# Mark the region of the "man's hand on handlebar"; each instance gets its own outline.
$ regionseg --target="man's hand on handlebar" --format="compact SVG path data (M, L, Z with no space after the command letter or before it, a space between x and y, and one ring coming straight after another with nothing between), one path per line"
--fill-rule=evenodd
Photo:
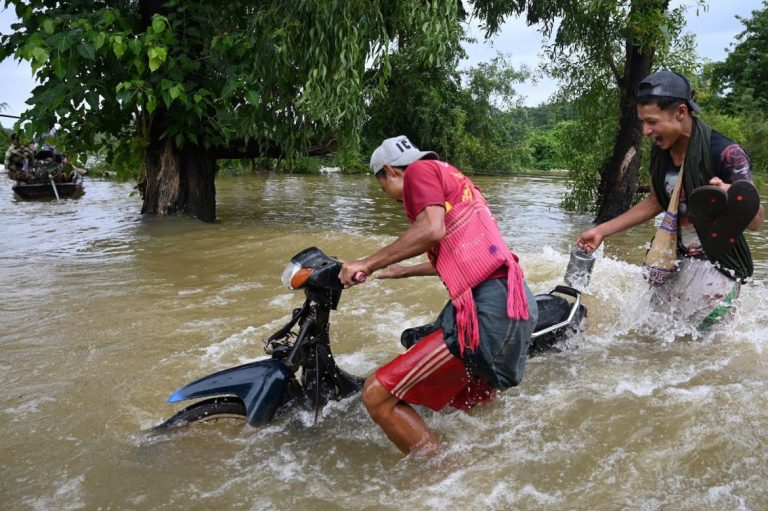
M355 260L343 263L341 270L339 274L339 278L346 289L347 288L365 282L367 276L371 273L366 263L362 260Z

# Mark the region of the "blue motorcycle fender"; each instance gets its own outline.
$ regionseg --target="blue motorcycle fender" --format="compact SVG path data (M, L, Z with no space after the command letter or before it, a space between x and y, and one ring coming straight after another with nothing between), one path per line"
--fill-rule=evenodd
M227 395L233 395L241 399L245 405L248 424L259 425L270 421L282 402L284 393L292 376L292 372L281 360L269 359L254 362L228 369L209 375L180 388L169 397L168 402L173 403L189 399Z

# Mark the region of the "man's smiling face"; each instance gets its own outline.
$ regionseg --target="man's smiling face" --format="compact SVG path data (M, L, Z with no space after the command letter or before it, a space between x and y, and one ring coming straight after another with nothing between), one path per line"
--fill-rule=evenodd
M653 103L645 105L638 105L637 110L638 116L642 124L643 135L653 139L655 144L661 149L667 150L674 146L683 132L684 125L683 121L687 115L687 107L680 104L677 108L664 110L660 109L658 105Z

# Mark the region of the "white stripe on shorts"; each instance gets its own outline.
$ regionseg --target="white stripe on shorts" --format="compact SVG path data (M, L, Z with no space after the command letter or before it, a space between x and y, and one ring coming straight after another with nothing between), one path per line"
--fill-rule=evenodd
M391 393L397 397L402 399L405 394L413 387L435 372L453 357L446 344L442 343L440 345L416 364L393 388Z

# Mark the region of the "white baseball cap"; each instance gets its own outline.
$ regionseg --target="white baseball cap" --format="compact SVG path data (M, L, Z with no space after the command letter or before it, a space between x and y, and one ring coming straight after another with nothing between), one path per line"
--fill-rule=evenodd
M405 136L397 136L383 141L381 145L374 150L371 156L369 165L375 175L386 165L399 167L406 166L430 155L430 159L438 159L438 154L432 151L421 151Z

